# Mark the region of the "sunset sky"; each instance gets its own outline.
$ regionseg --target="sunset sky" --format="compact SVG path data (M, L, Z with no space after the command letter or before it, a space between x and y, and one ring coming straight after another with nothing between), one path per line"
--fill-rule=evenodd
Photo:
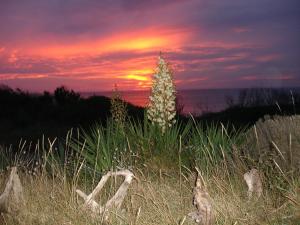
M160 50L173 67L175 80L178 89L252 87L277 87L300 86L300 0L125 0L0 0L0 84L35 92L46 90L50 91L63 84L78 91L101 91L112 90L116 83L121 90L132 90L149 89L153 73Z

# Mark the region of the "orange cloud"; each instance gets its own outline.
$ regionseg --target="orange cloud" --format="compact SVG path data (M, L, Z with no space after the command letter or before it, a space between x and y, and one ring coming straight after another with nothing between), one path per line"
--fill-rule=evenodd
M97 55L109 52L119 51L138 50L146 50L163 49L171 47L174 48L178 47L184 40L187 35L181 34L167 28L163 29L159 30L149 29L125 33L119 33L114 35L110 37L102 37L97 39L91 40L84 40L76 43L56 45L54 44L48 44L47 47L43 46L35 47L31 46L25 50L28 54L46 57L57 58L61 58L70 56L81 55Z
M152 74L154 73L153 70L154 69L139 69L141 70L126 71L125 74L127 75L119 76L117 77L124 80L129 80L135 83L135 89L144 89L150 87L152 83L151 78Z
M138 75L133 75L129 74L131 75L127 75L123 78L128 79L129 79L141 81L146 81L149 79L147 77Z
M130 71L126 72L127 74L127 75L119 77L120 78L127 79L131 79L141 81L146 81L150 80L149 75L153 73L153 70L151 69L142 69L138 70Z
M47 75L39 74L26 74L22 75L18 74L1 74L0 79L1 80L7 80L24 79L39 79L48 77Z

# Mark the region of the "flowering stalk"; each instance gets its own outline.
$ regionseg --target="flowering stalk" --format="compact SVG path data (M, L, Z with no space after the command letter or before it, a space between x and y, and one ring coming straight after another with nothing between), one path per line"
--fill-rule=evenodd
M153 124L157 124L161 129L163 134L167 128L172 126L176 122L175 118L176 112L176 108L175 104L176 96L175 86L173 82L173 78L171 70L161 55L160 55L158 59L158 65L155 72L153 79L151 94L149 98L149 103L147 113L148 118Z
M126 107L127 107L126 103L121 99L121 95L118 89L116 84L111 98L111 113L113 121L121 128L124 128L125 120L127 115L127 111Z

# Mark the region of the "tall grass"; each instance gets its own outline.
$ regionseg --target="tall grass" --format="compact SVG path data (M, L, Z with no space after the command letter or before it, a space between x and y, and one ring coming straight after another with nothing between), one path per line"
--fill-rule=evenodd
M243 130L239 130L234 132L228 133L226 128L222 123L220 126L212 125L208 127L201 124L195 124L194 128L192 131L191 137L189 141L189 146L187 146L187 149L194 158L196 166L207 173L211 172L216 166L220 164L221 160L228 159L233 157L233 146L240 146L243 141Z

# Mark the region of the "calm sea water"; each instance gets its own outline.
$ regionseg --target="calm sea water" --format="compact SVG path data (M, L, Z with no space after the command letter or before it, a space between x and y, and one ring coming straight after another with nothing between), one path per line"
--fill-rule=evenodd
M186 114L200 115L206 112L215 112L220 111L228 107L228 99L232 98L233 101L237 101L239 95L242 89L207 89L205 90L179 90L177 91L179 102L183 107L183 113ZM135 105L144 107L148 104L150 91L122 91L121 95L124 100L131 103ZM95 92L91 93L81 93L82 97L87 97L95 95L110 97L112 96L112 92ZM298 87L295 91L299 91ZM288 91L290 89L285 89ZM291 89L294 91L296 89Z

